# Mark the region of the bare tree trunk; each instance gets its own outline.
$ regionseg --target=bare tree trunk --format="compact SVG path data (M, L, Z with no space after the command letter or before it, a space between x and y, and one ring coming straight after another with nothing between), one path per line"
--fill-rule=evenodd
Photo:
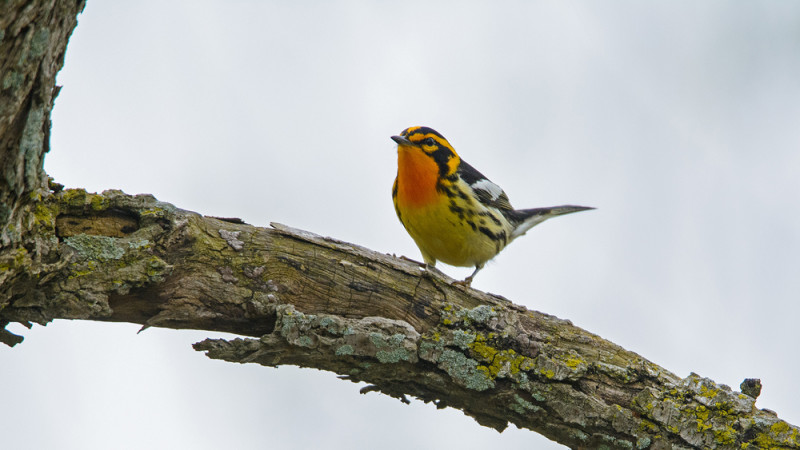
M272 229L253 227L236 220L205 217L157 201L151 196L129 196L115 190L93 195L81 190L47 190L41 163L46 148L54 79L82 2L15 2L6 3L0 16L2 85L0 116L2 224L0 259L0 322L45 323L56 318L131 322L149 326L227 331L252 338L202 341L194 346L213 358L273 366L287 364L331 370L346 379L371 383L370 388L406 401L406 395L463 410L482 424L502 431L509 423L536 431L571 448L800 448L798 428L779 419L774 413L756 408L754 398L693 374L683 379L629 351L558 318L526 309L497 296L451 285L440 272L422 273L418 265L347 243L274 224ZM0 340L12 346L22 340L0 327Z
M39 275L24 271L25 264L49 252L49 248L29 247L34 240L40 245L57 245L57 241L47 243L30 237L36 235L40 229L34 215L39 201L46 192L47 178L43 170L43 158L49 147L50 114L58 89L55 85L56 74L62 67L68 39L77 23L76 15L84 9L84 1L59 2L8 0L0 6L0 243L0 282L4 295L14 284L17 291L24 288L15 282ZM21 342L20 338L4 331L5 323L0 322L0 341L10 344ZM0 297L0 315L11 299L7 294Z
M37 191L46 188L46 175L42 168L44 153L48 152L50 121L50 113L58 89L55 85L56 74L62 67L68 38L77 23L76 16L84 7L84 1L57 2L10 0L3 3L0 19L0 176L0 223L2 227L0 242L5 247L19 241L26 225L21 222L25 216L20 210Z

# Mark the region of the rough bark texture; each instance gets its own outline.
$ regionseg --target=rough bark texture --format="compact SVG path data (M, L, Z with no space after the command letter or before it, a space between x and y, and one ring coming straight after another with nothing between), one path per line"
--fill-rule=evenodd
M84 8L85 1L40 1L6 0L0 3L0 249L0 284L5 285L15 279L32 276L20 272L22 262L48 251L30 245L50 244L28 237L38 230L34 213L39 199L47 187L47 177L43 170L43 158L49 147L50 113L58 89L55 85L55 76L62 66L68 39L77 23L76 15ZM10 344L19 342L20 338L4 331L4 323L0 320L0 341ZM9 300L0 296L0 313ZM11 258L15 264L6 263Z
M47 178L42 168L44 155L48 150L50 122L50 114L57 91L55 84L56 73L62 68L68 38L77 23L76 16L84 7L84 1L39 1L5 0L0 3L0 223L2 227L0 234L0 244L7 246L19 241L22 232L25 228L21 222L26 214L19 213L33 192L46 187Z
M510 423L536 431L573 448L799 448L798 428L779 419L774 413L756 408L754 398L695 375L682 379L633 353L558 318L517 306L500 297L454 286L440 272L422 273L418 265L353 245L275 224L272 229L257 228L237 221L204 217L158 201L150 196L130 196L116 190L93 195L81 190L47 190L40 162L46 149L54 78L82 2L5 2L0 5L0 62L2 85L0 111L2 248L0 252L0 326L13 322L45 324L55 318L134 322L147 326L227 331L252 338L204 341L194 346L212 358L269 365L291 364L333 371L350 380L371 383L365 391L377 390L405 401L407 395L463 410L482 424L500 430ZM0 340L12 346L22 339L0 328ZM757 396L757 382L751 381L745 391Z
M79 189L44 195L35 209L32 231L25 241L35 250L16 258L4 250L2 263L19 276L3 283L0 296L6 306L0 313L1 320L43 323L59 318L133 322L148 326L226 331L254 338L204 341L195 345L213 358L270 365L290 364L334 371L349 380L370 382L372 389L403 399L408 395L463 410L484 425L501 430L509 423L536 431L573 448L685 448L798 447L798 429L769 412L755 408L755 399L695 375L682 379L643 358L556 317L523 308L500 297L451 285L440 272L423 273L419 265L343 242L275 224L269 229L197 215L145 196L129 196L115 190L93 195Z

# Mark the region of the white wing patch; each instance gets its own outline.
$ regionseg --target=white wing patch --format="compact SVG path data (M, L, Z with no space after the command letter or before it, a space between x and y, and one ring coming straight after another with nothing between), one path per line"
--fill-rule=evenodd
M533 227L546 220L554 216L552 215L538 215L530 217L513 229L510 240L513 240L525 234L529 230Z
M475 182L475 183L470 186L474 190L481 190L488 193L491 197L491 201L496 201L504 193L502 189L497 185L489 180L484 178Z

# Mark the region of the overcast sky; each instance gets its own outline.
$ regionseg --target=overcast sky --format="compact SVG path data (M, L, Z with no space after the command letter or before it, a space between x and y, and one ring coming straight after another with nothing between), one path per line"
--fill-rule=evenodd
M65 186L153 194L160 200L208 215L238 217L261 227L275 221L418 260L419 253L395 216L389 192L396 172L396 146L388 137L413 124L431 126L447 137L463 158L504 188L517 208L575 203L599 209L551 220L514 242L478 275L472 287L503 295L518 304L564 318L645 357L682 377L694 372L735 388L746 377L761 377L765 388L757 403L800 425L797 391L800 293L800 1L639 1L401 2L222 2L188 1L89 2L70 43L53 116L52 149L45 162L47 172ZM58 322L31 330L10 326L27 338L15 349L0 348L3 445L13 449L268 448L563 448L530 431L511 428L500 435L456 411L415 402L408 406L380 394L358 395L359 386L318 371L231 364L208 360L189 345L215 333L150 329L137 336L138 325ZM442 268L447 274L464 278L471 269Z

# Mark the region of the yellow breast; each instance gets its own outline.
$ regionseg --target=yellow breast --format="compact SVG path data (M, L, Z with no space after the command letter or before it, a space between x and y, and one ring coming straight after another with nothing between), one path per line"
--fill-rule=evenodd
M506 242L490 238L485 232L488 228L495 232L510 230L510 226L500 214L493 215L502 218L503 224L498 226L483 206L469 197L463 198L457 195L449 195L445 192L437 189L439 169L436 163L419 149L400 145L398 151L398 174L396 182L394 200L396 209L401 221L421 251L426 262L433 263L437 260L455 266L474 267L491 259L505 246Z

